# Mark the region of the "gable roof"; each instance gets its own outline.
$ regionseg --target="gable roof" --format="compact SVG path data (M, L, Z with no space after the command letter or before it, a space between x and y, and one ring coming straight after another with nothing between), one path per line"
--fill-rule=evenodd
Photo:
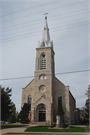
M24 89L30 85L34 80L34 79L23 88L21 89Z

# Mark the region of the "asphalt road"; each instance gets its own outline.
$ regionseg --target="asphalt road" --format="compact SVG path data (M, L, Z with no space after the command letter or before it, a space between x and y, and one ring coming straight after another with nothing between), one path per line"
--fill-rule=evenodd
M79 134L75 133L77 134L73 133L75 134L56 134L59 135L86 135L84 134ZM29 134L32 135L57 135L55 134ZM8 134L9 135L19 135L17 134ZM28 134L21 134L24 135L30 135ZM3 135L7 135L7 134L3 134ZM87 133L85 134L87 135Z

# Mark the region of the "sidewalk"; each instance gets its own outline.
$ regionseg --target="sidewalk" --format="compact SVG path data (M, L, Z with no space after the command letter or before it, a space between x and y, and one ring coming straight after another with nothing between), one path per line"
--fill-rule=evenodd
M4 129L0 130L0 134L3 135L1 134L12 133L25 134L32 134L30 133L39 134L73 134L76 135L74 134L78 135L76 134L80 135L78 134L83 135L90 135L90 133L89 132L85 133L78 132L74 133L76 132L24 132L27 127L32 127L37 126L39 125L29 125L25 127L12 128Z
M26 133L24 132L27 127L31 127L36 126L38 125L31 125L30 123L30 125L23 127L10 128L5 129L1 129L0 131L0 135L2 134L9 133Z

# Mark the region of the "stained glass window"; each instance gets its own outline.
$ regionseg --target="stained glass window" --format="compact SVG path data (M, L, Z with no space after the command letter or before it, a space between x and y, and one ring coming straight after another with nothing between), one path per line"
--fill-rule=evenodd
M60 95L58 95L58 105L60 101L62 104L62 96Z
M39 111L45 111L47 109L42 105L39 109Z
M28 99L29 109L31 112L31 96L29 94Z

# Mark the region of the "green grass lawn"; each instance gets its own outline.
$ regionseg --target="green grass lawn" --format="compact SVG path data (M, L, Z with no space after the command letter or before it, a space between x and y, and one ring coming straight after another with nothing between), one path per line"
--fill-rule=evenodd
M17 127L19 127L28 126L24 124L23 125L21 124L1 124L1 129L12 128Z
M68 129L49 129L49 126L38 126L36 127L29 127L24 131L27 132L87 132L87 128L85 127L71 127Z

